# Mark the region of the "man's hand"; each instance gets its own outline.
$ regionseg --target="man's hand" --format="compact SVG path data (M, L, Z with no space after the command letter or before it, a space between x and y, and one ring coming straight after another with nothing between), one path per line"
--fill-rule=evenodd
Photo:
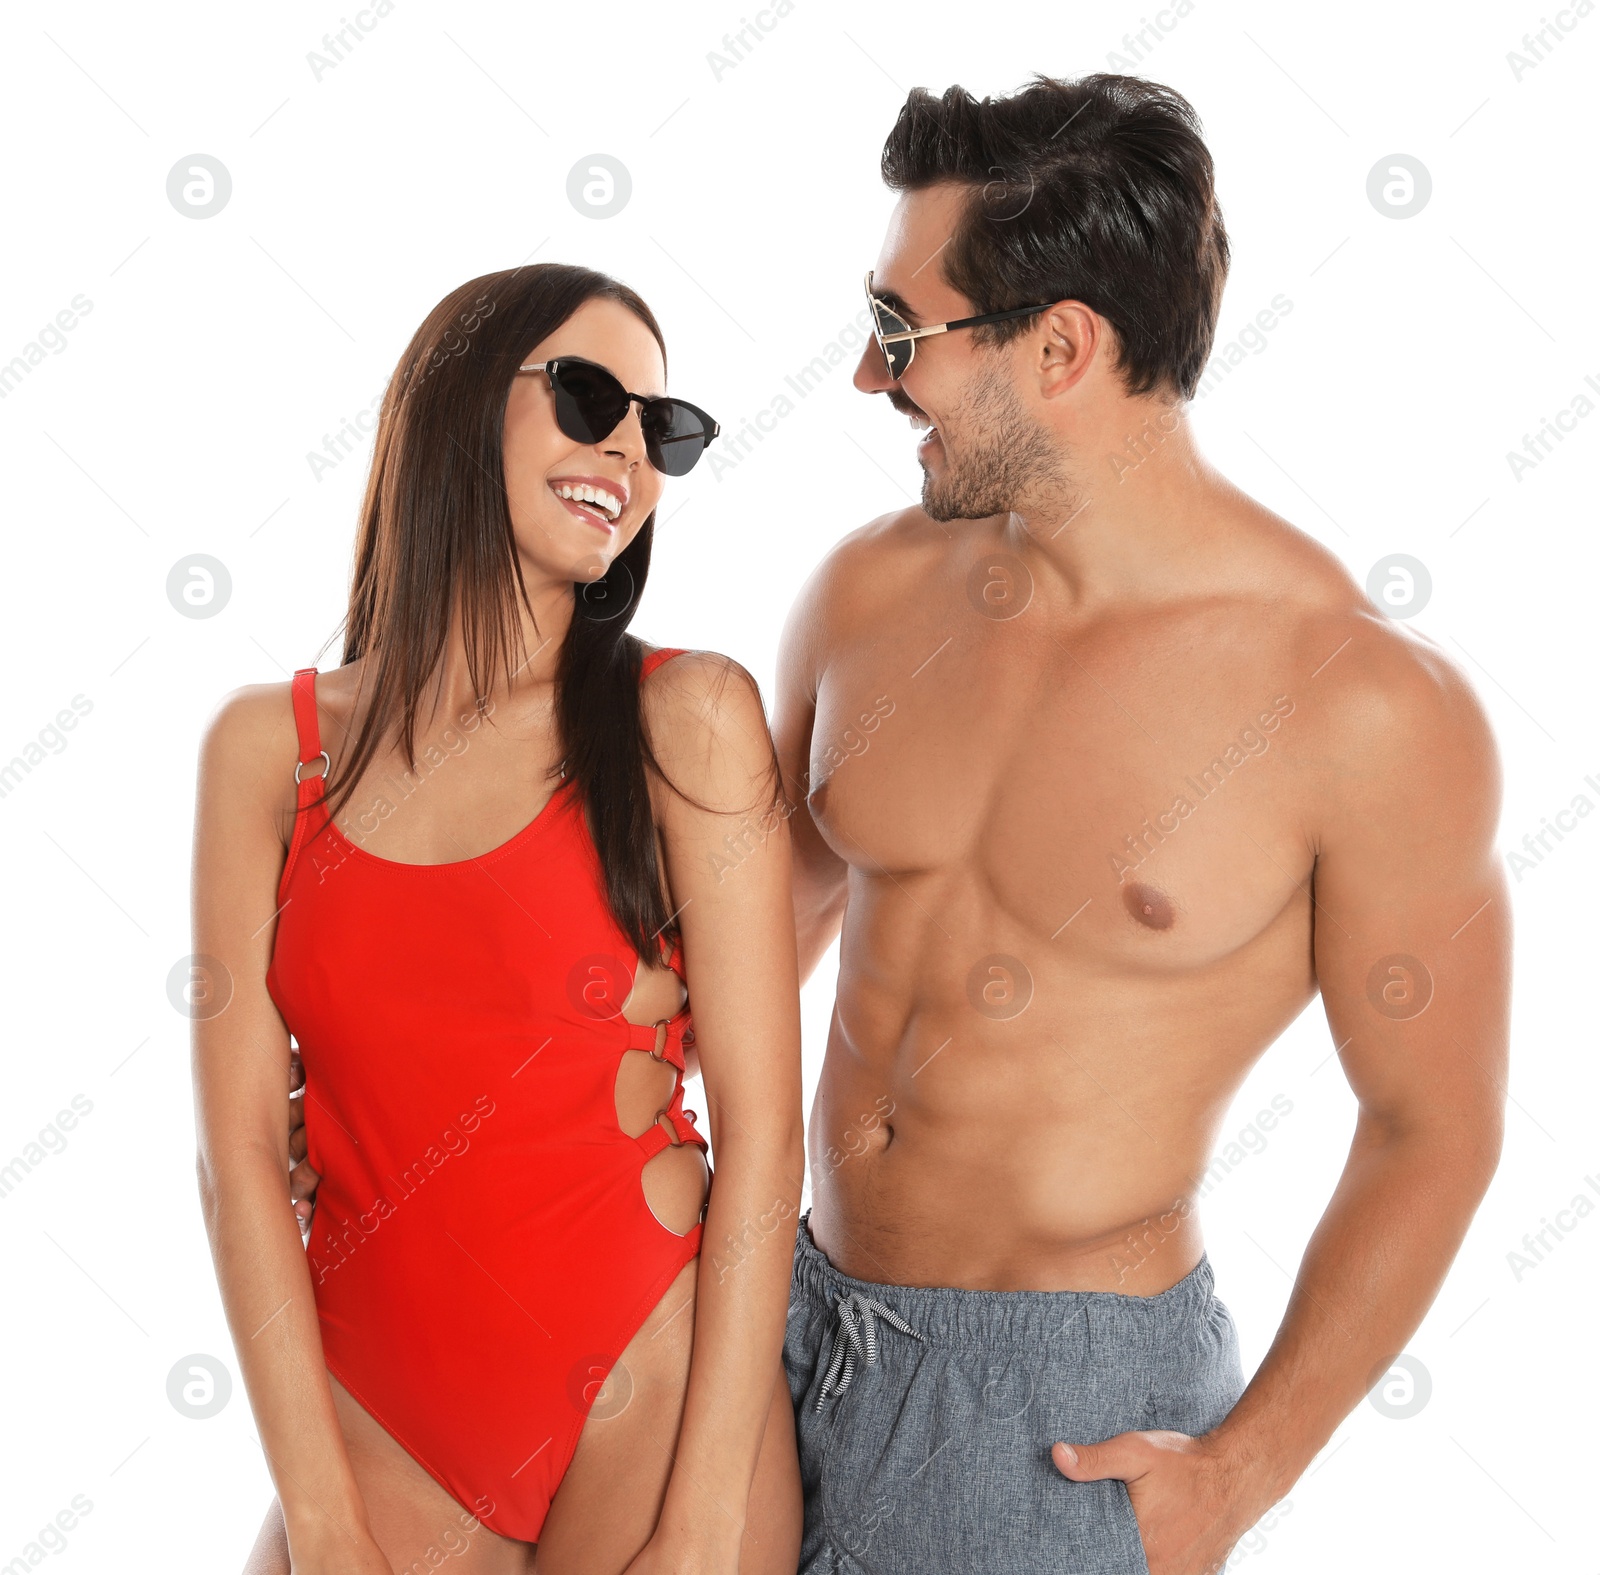
M307 1163L307 1142L305 1128L303 1091L305 1080L303 1065L297 1049L291 1049L290 1072L290 1094L288 1104L290 1175L291 1201L303 1233L308 1229L315 1204L315 1195L321 1176Z
M1125 1432L1094 1445L1055 1443L1051 1456L1058 1470L1073 1482L1120 1479L1127 1483L1151 1575L1218 1575L1238 1539L1259 1518L1253 1507L1239 1502L1238 1473L1213 1442L1168 1430Z

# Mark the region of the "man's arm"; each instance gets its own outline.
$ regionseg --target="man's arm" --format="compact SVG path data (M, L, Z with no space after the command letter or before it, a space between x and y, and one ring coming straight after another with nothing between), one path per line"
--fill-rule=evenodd
M1326 729L1328 752L1319 764L1324 808L1309 834L1314 850L1314 957L1328 1020L1360 1112L1341 1180L1306 1250L1283 1322L1265 1360L1227 1420L1199 1440L1175 1433L1133 1433L1055 1456L1064 1474L1078 1480L1112 1476L1128 1479L1153 1575L1199 1575L1219 1568L1238 1537L1290 1488L1341 1421L1391 1366L1430 1307L1497 1166L1501 1146L1509 1023L1510 921L1504 875L1494 847L1500 796L1498 759L1486 721L1467 684L1436 651L1388 630L1362 633L1350 654L1353 674Z
M1510 912L1503 871L1494 843L1500 804L1499 765L1488 725L1466 682L1437 653L1408 642L1403 670L1360 696L1362 734L1345 745L1354 766L1333 780L1315 867L1314 956L1327 1018L1359 1108L1355 1137L1337 1189L1308 1246L1283 1324L1254 1381L1216 1436L1258 1487L1261 1508L1286 1491L1348 1413L1388 1369L1430 1307L1499 1162L1507 1071L1510 975Z
M773 736L782 771L784 796L791 808L794 906L801 983L807 980L841 929L845 905L848 866L825 842L812 816L807 797L810 786L810 757L817 691L830 635L827 615L834 582L840 572L841 543L812 574L790 610L780 643L774 704Z

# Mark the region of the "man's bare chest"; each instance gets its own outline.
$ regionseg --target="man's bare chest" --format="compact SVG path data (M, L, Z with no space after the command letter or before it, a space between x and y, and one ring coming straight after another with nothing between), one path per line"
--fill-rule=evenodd
M838 653L819 685L808 786L812 815L834 851L864 877L927 889L922 900L991 905L1026 933L1115 962L1177 968L1200 966L1244 946L1293 905L1309 908L1312 858L1306 764L1315 697L1296 693L1290 667L1260 652L1214 656L1177 640L1146 647L1142 660L1108 642L944 641L911 629L904 638Z

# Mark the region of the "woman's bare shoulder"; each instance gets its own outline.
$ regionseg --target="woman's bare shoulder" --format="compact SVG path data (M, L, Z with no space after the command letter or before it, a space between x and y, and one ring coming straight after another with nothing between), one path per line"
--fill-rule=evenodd
M686 650L657 666L644 683L643 708L653 748L668 777L697 796L716 800L730 790L737 799L747 797L751 781L766 783L775 773L776 767L760 688L750 672L735 659L711 650Z
M743 731L755 724L763 735L767 727L759 686L748 670L735 659L715 651L672 647L682 652L657 665L644 681L644 708L651 721L688 740L702 741L730 730Z

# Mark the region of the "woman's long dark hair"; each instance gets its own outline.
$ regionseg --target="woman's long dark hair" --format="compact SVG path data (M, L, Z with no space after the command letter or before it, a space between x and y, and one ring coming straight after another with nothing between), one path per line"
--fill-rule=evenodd
M325 796L336 814L385 739L396 736L413 768L418 707L430 682L439 681L453 611L459 611L468 667L480 710L498 678L508 679L526 662L519 607L527 603L504 480L503 423L511 382L527 353L592 298L616 300L640 318L666 354L662 333L651 310L633 290L602 273L576 266L545 264L487 274L460 286L439 302L410 341L385 392L361 517L343 649L343 662L367 658L360 686L371 700ZM649 574L654 513L601 579L576 586L574 615L557 664L556 713L567 773L583 799L613 915L642 957L677 937L663 894L645 767L660 771L642 721L640 702L641 641L626 632Z

